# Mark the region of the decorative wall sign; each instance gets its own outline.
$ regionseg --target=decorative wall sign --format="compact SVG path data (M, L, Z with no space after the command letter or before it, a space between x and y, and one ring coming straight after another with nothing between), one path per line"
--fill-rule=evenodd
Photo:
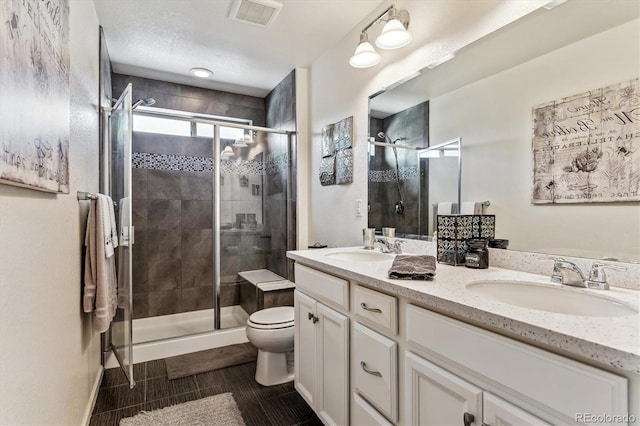
M352 183L353 179L353 152L351 148L353 139L353 117L351 116L336 123L324 126L322 133L322 143L321 150L320 181L323 186L336 184Z
M635 79L533 107L533 183L532 204L636 201L640 200L640 90L639 79Z
M328 157L321 158L320 173L320 181L322 186L332 185L336 183L335 172L335 156Z
M69 11L68 0L2 0L0 4L0 40L2 56L0 63L0 91L2 98L0 105L0 115L2 122L0 129L0 182L44 191L69 193L69 171L68 158L70 126L69 51Z
M337 151L347 149L352 147L353 131L353 117L351 116L336 123L333 130L333 139L336 152Z
M335 152L335 146L333 138L334 124L326 125L322 130L322 135L321 156L324 157L333 156Z
M339 184L352 183L353 179L353 151L350 147L349 149L345 149L336 151L336 158L335 162L336 172L336 183Z

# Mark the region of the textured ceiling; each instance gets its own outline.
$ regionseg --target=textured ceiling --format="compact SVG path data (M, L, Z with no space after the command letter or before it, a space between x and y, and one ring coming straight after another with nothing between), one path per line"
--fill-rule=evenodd
M99 22L103 28L114 72L262 97L277 85L293 68L308 66L323 53L334 46L376 8L383 0L280 0L283 5L279 15L271 27L267 28L240 22L227 18L233 0L94 0ZM203 67L214 71L214 76L204 81L191 76L189 70L195 67Z

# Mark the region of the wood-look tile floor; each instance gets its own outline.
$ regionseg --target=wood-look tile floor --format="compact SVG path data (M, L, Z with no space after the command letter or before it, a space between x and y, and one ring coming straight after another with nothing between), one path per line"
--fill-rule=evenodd
M125 377L119 368L106 370L90 421L90 426L116 426L122 418L133 416L143 410L147 411L227 392L232 393L247 426L258 425L298 425L313 426L322 424L315 414L293 387L293 383L266 387L259 385L254 378L256 363L253 362L173 380L168 380L164 359L134 365L134 378L137 384L133 389L129 388Z

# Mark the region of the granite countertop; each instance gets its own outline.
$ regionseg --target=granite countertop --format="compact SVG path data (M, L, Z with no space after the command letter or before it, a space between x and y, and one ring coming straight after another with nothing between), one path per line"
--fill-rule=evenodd
M433 310L547 349L584 359L591 359L595 362L633 373L640 373L640 314L606 317L569 315L530 309L491 300L468 290L465 285L473 281L496 280L523 281L563 287L559 290L597 294L634 307L637 312L640 308L640 291L613 287L607 291L577 288L552 284L549 277L514 270L492 267L483 270L437 264L436 275L433 281L417 281L388 279L387 274L393 258L390 254L388 260L366 261L345 261L325 255L334 252L365 251L358 247L303 250L287 252L287 256L295 261L366 285L404 298Z

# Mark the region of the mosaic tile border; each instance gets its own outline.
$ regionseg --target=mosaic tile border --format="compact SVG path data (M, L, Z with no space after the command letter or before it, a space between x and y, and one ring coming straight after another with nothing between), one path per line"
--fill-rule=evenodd
M213 172L213 159L209 157L186 156L182 155L143 153L134 153L132 155L132 167L138 169L182 171ZM281 154L281 155L270 157L266 162L252 161L221 160L221 173L226 174L259 175L266 175L277 174L287 170L289 166L289 159L287 154Z
M368 178L369 182L376 182L380 183L385 182L392 182L396 180L396 173L395 169L389 169L385 170L369 170L368 174ZM400 168L400 180L406 180L415 179L420 177L420 166L409 166Z

